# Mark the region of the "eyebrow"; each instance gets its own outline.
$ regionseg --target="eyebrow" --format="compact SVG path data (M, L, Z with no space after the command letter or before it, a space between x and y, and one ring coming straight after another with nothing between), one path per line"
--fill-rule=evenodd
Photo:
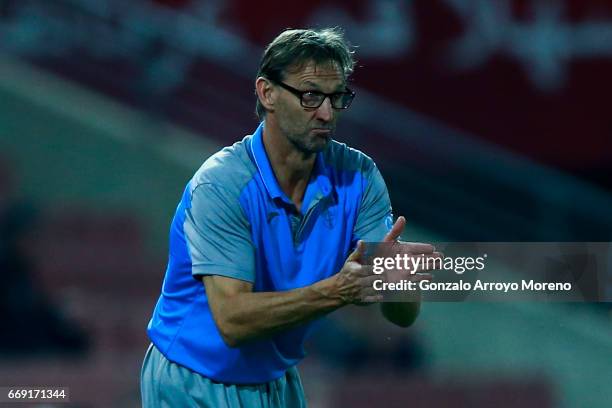
M310 86L312 87L317 91L321 91L321 89L319 85L309 80L306 80L301 83L304 85ZM346 88L346 84L343 83L339 85L336 88L335 92L343 92Z

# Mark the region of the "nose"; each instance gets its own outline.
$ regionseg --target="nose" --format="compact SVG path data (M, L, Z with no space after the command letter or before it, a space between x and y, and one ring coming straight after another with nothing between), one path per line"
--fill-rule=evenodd
M329 97L326 97L320 107L316 109L315 115L317 119L323 122L330 122L333 120L334 110L331 104L331 101Z

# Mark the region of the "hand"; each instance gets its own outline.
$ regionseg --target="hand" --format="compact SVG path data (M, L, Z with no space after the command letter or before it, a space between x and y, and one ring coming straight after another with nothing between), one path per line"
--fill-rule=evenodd
M344 304L369 304L382 300L382 295L376 293L373 287L373 282L377 279L381 278L377 275L373 274L371 265L363 265L365 248L365 243L359 240L355 249L348 257L339 273L334 276L334 293L341 299Z
M434 245L424 243L404 242L398 240L406 225L406 219L401 215L396 221L391 230L383 239L383 244L376 255L378 257L394 257L399 254L403 258L407 255L407 262L409 266L418 265L415 269L386 269L382 276L384 281L393 283L405 280L416 282L424 280L433 280L432 274L422 272L433 270L434 268L433 262L426 262L427 259L442 258L443 254L435 251Z

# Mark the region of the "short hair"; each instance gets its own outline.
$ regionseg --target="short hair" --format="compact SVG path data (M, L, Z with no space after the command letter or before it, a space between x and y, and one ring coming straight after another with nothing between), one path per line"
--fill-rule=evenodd
M316 64L335 62L342 71L346 80L353 71L355 63L352 47L344 38L343 33L338 27L317 30L313 29L288 29L279 34L266 48L260 62L257 77L265 77L272 81L283 81L288 68L298 66L313 60ZM256 115L262 121L267 112L257 96L256 105Z

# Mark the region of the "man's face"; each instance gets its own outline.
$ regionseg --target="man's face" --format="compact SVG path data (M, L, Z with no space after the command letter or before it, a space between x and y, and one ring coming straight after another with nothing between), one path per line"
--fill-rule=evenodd
M330 99L326 97L320 108L302 108L300 98L277 85L280 92L275 108L275 115L281 131L298 150L307 153L316 153L324 150L331 140L335 129L338 111L332 108ZM287 72L283 81L286 84L301 91L315 91L327 93L341 92L345 90L345 82L343 73L334 62L316 64L312 62L308 62L299 67Z

